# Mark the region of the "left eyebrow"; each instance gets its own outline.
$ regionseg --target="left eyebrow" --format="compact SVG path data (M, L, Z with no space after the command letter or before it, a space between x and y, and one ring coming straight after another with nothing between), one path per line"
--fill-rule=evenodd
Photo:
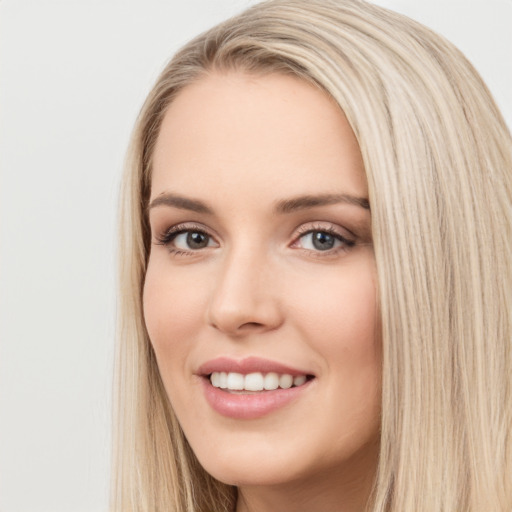
M278 201L275 206L275 212L283 214L290 213L299 210L322 206L337 204L342 203L358 206L366 210L370 210L370 205L368 199L347 194L323 194L319 195L306 195L284 200Z

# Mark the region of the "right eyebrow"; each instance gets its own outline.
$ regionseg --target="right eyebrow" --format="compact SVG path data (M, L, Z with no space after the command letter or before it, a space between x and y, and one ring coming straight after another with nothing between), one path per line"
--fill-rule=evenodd
M167 206L185 210L193 211L193 212L205 214L213 214L213 209L203 202L199 200L189 198L171 193L163 193L152 200L148 206L147 210L160 206Z

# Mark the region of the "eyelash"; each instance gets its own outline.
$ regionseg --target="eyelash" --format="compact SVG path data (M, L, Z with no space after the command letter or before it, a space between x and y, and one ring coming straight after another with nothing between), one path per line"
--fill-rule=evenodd
M198 250L186 250L175 248L171 244L179 235L187 233L198 233L204 235L210 239L214 238L205 229L195 224L179 224L171 227L158 236L157 237L157 244L160 245L166 246L173 256L185 256L194 254L198 252Z
M326 250L325 251L308 249L301 247L296 247L312 254L316 257L325 257L332 256L347 250L356 245L356 241L341 235L337 229L332 226L319 225L300 226L297 230L297 233L291 245L292 248L302 238L309 234L317 232L328 234L343 244L343 246ZM198 253L201 249L195 249L186 250L173 247L171 244L179 235L187 233L197 233L205 236L209 239L214 239L205 228L195 224L181 224L171 227L156 237L157 239L157 245L165 245L173 256L190 256Z
M298 233L294 240L292 246L296 244L301 238L309 234L318 233L324 233L330 235L336 240L342 243L342 246L341 246L323 251L303 248L298 248L313 254L316 257L326 257L333 256L346 251L356 245L356 241L341 235L338 229L331 225L327 226L323 225L310 225L308 226L301 226L297 229Z

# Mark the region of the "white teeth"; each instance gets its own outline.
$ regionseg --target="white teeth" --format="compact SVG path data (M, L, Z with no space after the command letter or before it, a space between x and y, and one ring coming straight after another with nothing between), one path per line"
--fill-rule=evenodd
M278 388L279 386L279 377L277 373L272 372L265 374L264 381L264 389L267 390L274 390Z
M263 390L264 380L264 376L260 373L252 373L245 376L245 382L244 389L251 391L259 391Z
M220 374L219 372L215 372L211 374L211 382L214 387L220 387Z
M304 375L300 375L302 376L298 376L293 379L293 385L295 386L299 386L305 383L306 381L306 376Z
M294 386L299 386L305 383L307 379L305 375L302 375L294 377L289 374L278 374L274 372L270 372L266 374L259 372L255 372L245 375L233 372L213 372L210 376L211 383L214 387L236 391L243 391L241 390L251 391L274 390L278 388L288 389Z
M279 377L279 386L284 389L289 389L293 384L293 378L290 374L284 374Z
M245 380L243 375L238 373L233 373L229 372L227 376L227 388L231 390L243 390L245 382L243 381Z

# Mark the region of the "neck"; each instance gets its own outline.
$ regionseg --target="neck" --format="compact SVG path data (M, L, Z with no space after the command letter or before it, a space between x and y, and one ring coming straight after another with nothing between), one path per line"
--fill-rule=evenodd
M267 512L273 510L285 510L289 512L311 512L312 510L326 512L365 512L375 478L377 461L375 445L364 455L358 452L356 460L347 461L343 466L321 472L316 472L313 477L299 478L294 481L269 485L239 487L236 512Z

